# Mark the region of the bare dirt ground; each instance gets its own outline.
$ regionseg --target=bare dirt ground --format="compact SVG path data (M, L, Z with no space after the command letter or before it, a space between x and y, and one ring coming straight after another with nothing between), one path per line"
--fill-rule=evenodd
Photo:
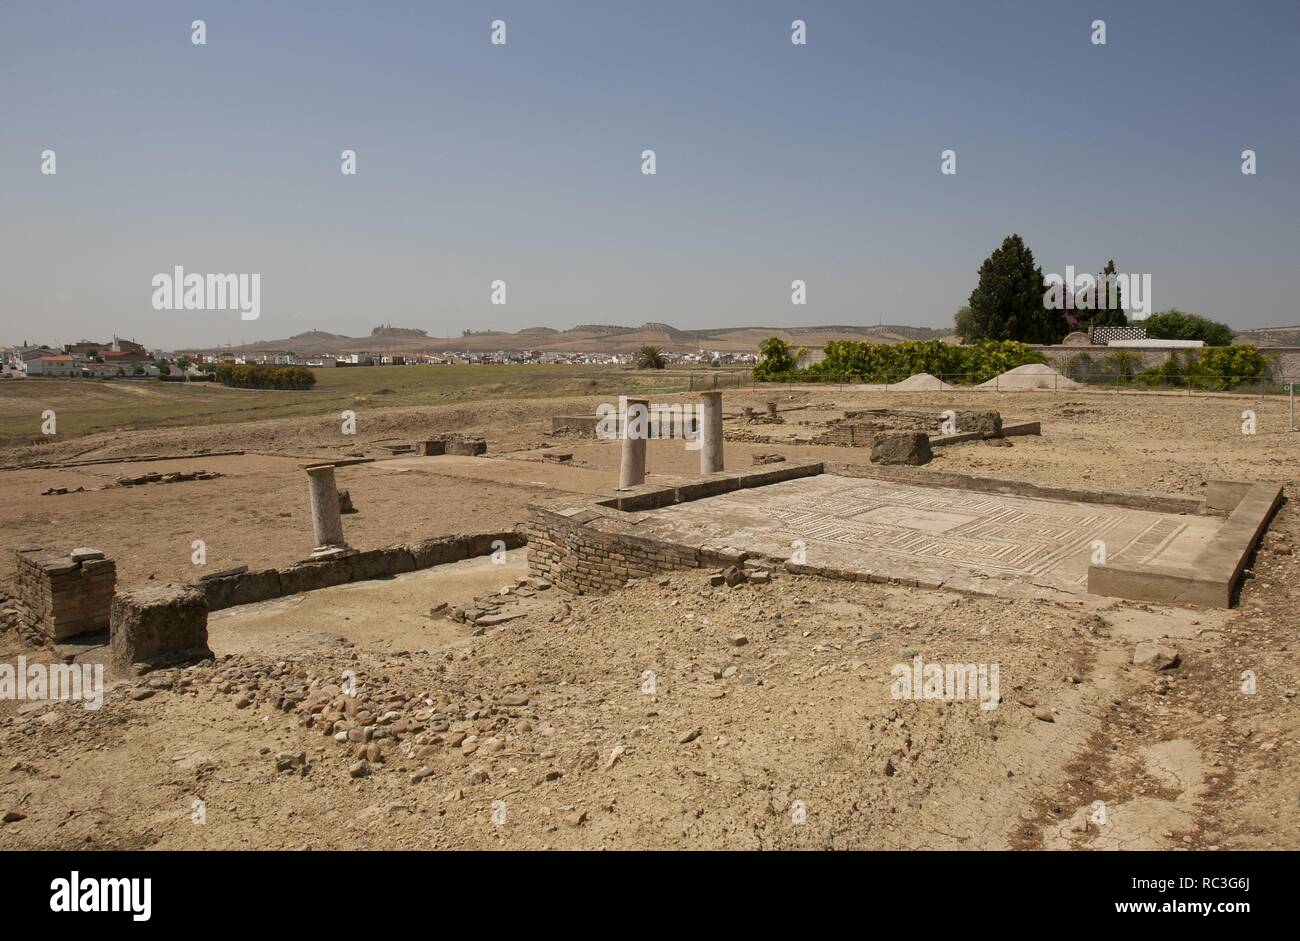
M645 580L602 598L517 586L527 574L522 550L498 566L485 559L218 612L209 621L216 663L119 682L98 712L65 703L0 703L0 846L56 848L544 848L1297 848L1300 844L1300 669L1296 662L1298 520L1292 502L1274 520L1233 611L1179 609L1099 598L1010 600L777 575L770 584L711 588L703 571ZM456 430L488 437L489 459L395 459L339 469L360 512L343 518L350 541L363 549L448 532L507 527L522 522L528 502L558 491L601 493L616 482L616 445L546 435L549 415L592 413L596 398L478 403L359 412L357 436L341 436L334 416L99 435L0 454L4 465L245 449L243 456L0 471L1 551L26 544L93 545L117 560L120 585L195 579L190 541L206 540L209 567L282 565L305 556L311 540L303 462L347 454L384 457L380 444ZM1286 402L1242 397L1050 393L883 393L799 389L725 396L727 412L775 398L784 407L998 408L1006 419L1042 420L1043 436L1015 438L1010 449L969 444L940 449L930 467L1050 483L1199 495L1208 479L1278 480L1292 498L1300 439L1288 433ZM968 702L894 700L891 668L920 654L926 663L998 664L1001 701L993 710ZM485 631L428 613L437 603L463 604L507 586L519 618ZM222 477L41 497L48 487L104 486L117 474L203 468ZM789 459L867 460L865 450L727 443L728 467L748 466L750 453L779 451ZM689 476L699 459L676 442L651 442L652 475ZM1178 648L1181 666L1157 673L1131 665L1134 643L1151 638ZM49 657L0 632L0 659ZM370 742L336 742L348 723L384 731ZM544 448L573 452L575 467L540 462ZM358 697L340 696L344 673L356 674ZM1242 434L1244 409L1256 412L1258 433Z

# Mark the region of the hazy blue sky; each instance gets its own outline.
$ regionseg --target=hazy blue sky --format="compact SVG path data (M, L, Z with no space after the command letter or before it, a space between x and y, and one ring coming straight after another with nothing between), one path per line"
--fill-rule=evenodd
M381 321L457 335L462 329L659 321L679 326L894 323L945 326L973 288L979 263L1013 230L1024 237L1046 271L1097 270L1112 257L1121 272L1150 273L1156 310L1178 305L1245 327L1300 322L1300 120L1300 4L1295 0L999 0L546 2L82 2L0 0L0 342L129 336L164 347L277 338L315 328L359 336ZM242 323L237 312L154 311L150 278L177 264L193 272L261 273L262 318ZM508 44L489 45L489 22L506 19ZM808 282L808 305L790 305L790 281ZM790 44L792 19L807 20L808 45ZM489 283L508 282L508 305L489 303ZM1258 151L1258 175L1240 173L1240 152ZM344 148L358 152L357 176L339 173ZM940 152L957 151L957 175L940 175ZM1090 44L1091 21L1106 20L1107 46ZM40 153L57 151L57 176L40 174ZM657 151L657 176L639 172L644 148ZM207 46L192 45L190 22L206 20Z

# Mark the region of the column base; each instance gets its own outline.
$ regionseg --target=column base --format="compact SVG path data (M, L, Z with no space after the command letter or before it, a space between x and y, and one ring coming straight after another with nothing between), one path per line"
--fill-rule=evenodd
M358 550L347 546L327 546L316 547L308 557L308 561L325 561L339 559L358 554Z

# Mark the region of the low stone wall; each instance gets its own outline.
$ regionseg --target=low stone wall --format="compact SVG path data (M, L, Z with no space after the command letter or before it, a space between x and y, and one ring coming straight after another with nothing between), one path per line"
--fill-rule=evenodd
M492 553L499 542L507 549L517 549L527 544L527 534L518 530L450 535L404 544L363 551L343 558L297 563L285 568L217 574L200 580L196 585L204 594L208 609L212 611L367 579L382 578Z
M1171 495L1131 493L1040 485L1021 480L980 477L966 474L901 466L888 466L825 462L825 472L847 477L863 477L897 481L913 485L940 487L1082 503L1107 504L1162 513L1214 514L1215 508L1207 505L1204 499Z
M146 664L152 668L210 658L213 656L208 644L207 620L208 608L203 591L193 586L165 586L121 592L112 599L109 670L113 676L125 676L135 672L137 664Z
M81 549L70 552L34 547L25 547L16 551L17 595L23 604L28 626L57 641L80 633L108 629L115 582L115 564L96 550Z
M547 579L557 586L576 594L597 593L622 587L629 579L643 577L656 573L701 566L699 550L658 540L637 537L591 525L600 517L595 511L571 516L535 507L529 513L529 565L531 573Z
M423 456L457 455L468 456L475 456L485 454L487 450L486 440L481 437L465 436L453 434L445 434L433 439L426 440L415 445L413 449Z
M1166 362L1173 351L1169 349L1124 348L1092 345L1068 346L1046 346L1038 345L1033 348L1047 357L1052 365L1063 373L1077 377L1082 365L1075 366L1075 362L1085 355L1095 364L1102 364L1108 356L1121 350L1136 355L1143 369L1162 365ZM1272 374L1275 379L1295 379L1300 382L1300 349L1291 347L1261 347L1260 353L1272 359L1274 364Z
M572 434L595 437L597 426L600 420L597 415L584 415L580 416L551 416L551 434Z
M1090 593L1136 600L1230 608L1247 561L1282 501L1282 488L1278 484L1213 481L1207 487L1206 507L1230 511L1222 528L1189 565L1110 563L1089 566L1087 587Z
M638 512L753 487L822 473L821 463L772 465L769 469L720 473L674 487L651 485L621 491L604 500L577 499L530 506L528 537L530 571L575 594L595 593L621 588L628 580L675 570L733 564L746 554L728 547L682 545L634 532Z

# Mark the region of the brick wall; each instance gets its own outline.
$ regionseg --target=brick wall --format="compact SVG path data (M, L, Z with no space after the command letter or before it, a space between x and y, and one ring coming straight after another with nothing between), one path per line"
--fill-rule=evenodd
M720 473L675 487L650 485L617 492L606 500L563 500L530 507L527 542L530 572L576 594L599 593L623 587L628 580L677 570L733 564L745 554L727 546L688 546L650 535L644 525L637 530L640 512L755 486L761 486L822 473L821 463L789 463L756 470Z
M31 547L17 550L17 593L25 608L29 626L57 640L90 631L104 630L108 628L115 583L115 565L113 561L82 551L76 560L69 552Z
M583 513L569 517L534 506L530 513L528 537L530 571L549 580L559 587L578 594L602 592L623 587L629 579L646 577L653 574L701 566L700 552L691 548L652 539L605 531L584 524L598 518L596 513Z

